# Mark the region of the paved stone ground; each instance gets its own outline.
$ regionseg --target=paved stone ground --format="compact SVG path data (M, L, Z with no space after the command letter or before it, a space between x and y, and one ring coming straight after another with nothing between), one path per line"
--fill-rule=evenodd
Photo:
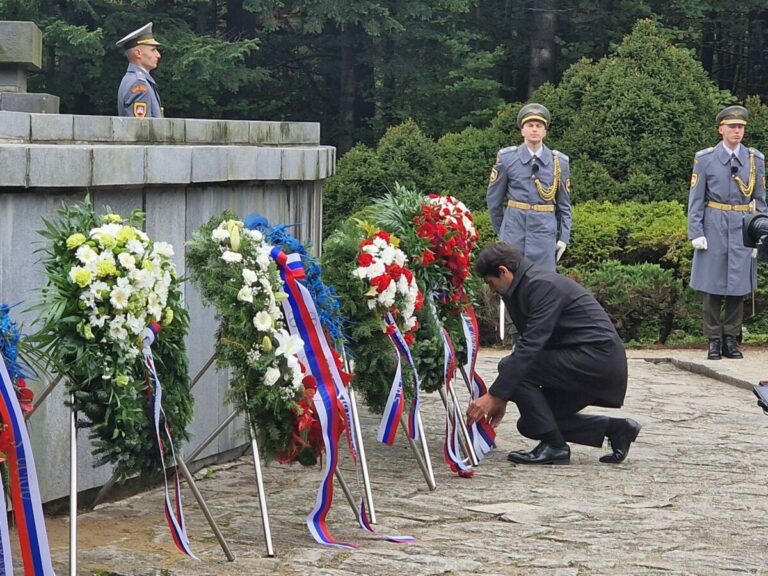
M510 465L505 458L508 450L533 446L515 430L516 412L512 404L497 436L498 448L485 459L472 479L457 478L441 462L442 409L436 395L426 401L423 413L438 486L430 493L402 435L391 449L375 443L376 418L362 414L380 534L407 534L416 537L416 544L398 545L371 538L355 527L353 515L339 489L329 523L335 537L361 546L356 552L320 547L313 542L304 523L320 478L318 468L270 465L264 471L276 558L266 557L252 462L249 457L197 473L198 482L237 559L228 563L185 485L186 516L193 548L201 561L186 560L172 547L162 514L162 493L156 490L105 506L79 517L78 574L141 576L158 575L248 575L265 574L345 576L358 575L544 575L548 576L615 575L768 575L768 418L757 408L747 384L768 376L768 351L748 350L744 361L706 362L703 351L631 351L629 391L624 409L612 413L636 417L644 427L625 464L608 466L597 461L603 450L573 445L571 466L527 467ZM47 519L58 574L68 574L68 524L66 516ZM483 350L479 370L490 382L501 352ZM345 458L345 476L355 488L355 475ZM694 373L693 369L731 383Z

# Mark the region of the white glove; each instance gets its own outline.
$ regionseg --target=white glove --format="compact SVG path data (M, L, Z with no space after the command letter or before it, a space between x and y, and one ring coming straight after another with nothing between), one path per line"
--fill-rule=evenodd
M708 247L706 238L705 236L701 236L696 238L691 241L692 245L695 250L707 250Z
M753 248L752 251L751 257L754 259L756 259L758 250L756 249L758 248Z
M558 240L556 244L556 262L559 261L566 249L567 245L566 243L560 240Z

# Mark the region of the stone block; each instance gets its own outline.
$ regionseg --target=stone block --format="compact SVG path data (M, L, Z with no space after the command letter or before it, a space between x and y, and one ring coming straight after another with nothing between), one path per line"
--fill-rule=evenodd
M91 185L91 147L72 145L30 145L29 150L28 180L30 187L55 187L59 188L72 187L82 187Z
M0 187L26 187L27 162L27 145L0 145Z
M0 92L26 93L27 89L27 73L23 68L17 65L0 64Z
M151 119L142 119L130 117L117 117L111 117L112 127L112 137L113 141L126 143L137 142L145 142L149 141Z
M233 144L247 144L250 140L250 122L246 121L237 121L232 120L227 121L228 133L228 143Z
M29 141L31 130L31 121L30 114L18 112L0 111L0 140L25 141Z
M149 120L149 128L148 141L159 143L185 143L185 120L180 118L154 118Z
M31 114L31 142L72 142L74 133L74 119L73 115L63 115Z
M42 114L58 114L60 101L59 97L43 93L0 92L0 110Z
M317 145L320 141L320 123L298 122L280 122L280 144L284 145L289 144L302 144L306 145L311 144Z
M93 152L92 165L92 186L101 186L141 185L145 182L145 146L133 146L97 145L92 147Z
M192 182L220 182L227 181L229 172L228 147L222 146L199 146L192 149Z
M228 180L279 180L281 175L281 149L250 146L236 147L228 147L229 163L228 161Z
M32 22L6 21L0 21L0 64L17 64L27 69L40 71L42 62L42 34L40 29Z
M318 150L315 148L282 148L281 177L282 180L293 181L317 180L319 171L318 168Z
M172 146L146 146L146 184L178 184L191 182L192 147Z
M109 116L90 116L74 115L73 138L75 142L108 142L113 140L113 118Z
M251 144L258 145L278 145L280 141L280 122L271 122L256 121L250 122L249 141Z

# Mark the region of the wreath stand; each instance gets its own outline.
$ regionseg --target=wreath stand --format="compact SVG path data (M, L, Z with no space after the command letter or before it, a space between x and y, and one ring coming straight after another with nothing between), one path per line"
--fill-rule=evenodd
M271 557L275 556L263 479L261 461L253 423L249 421L248 427L257 485L267 556ZM350 407L355 425L355 431L365 490L366 499L371 523L376 523L375 513L366 457L364 452L362 434L359 424L359 417L353 389L349 387ZM239 415L239 410L234 410L187 456L186 461L194 461ZM220 532L202 496L195 485L192 491L227 557L231 562L234 558ZM353 512L357 515L357 507L349 487L340 470L336 469L335 476ZM96 496L91 506L94 507L105 498L117 482L117 477L113 475ZM216 360L214 353L191 381L190 388L194 387ZM192 488L194 481L183 458L177 456L177 466ZM346 356L344 359L346 368Z
M77 436L77 415L75 409L70 409L70 503L69 518L70 522L69 533L69 576L77 576L77 527L78 493L77 463L78 459ZM175 462L178 469L187 481L197 502L200 507L228 560L233 562L235 558L221 532L183 459L177 455ZM62 379L62 375L57 375L48 385L39 396L33 407L32 411L25 415L25 420L28 420L59 383ZM116 483L117 478L114 474L96 496L103 498ZM70 396L70 401L74 404L74 397ZM212 359L206 366L203 371L212 363ZM202 372L197 375L198 380L202 376ZM89 508L96 507L97 502Z

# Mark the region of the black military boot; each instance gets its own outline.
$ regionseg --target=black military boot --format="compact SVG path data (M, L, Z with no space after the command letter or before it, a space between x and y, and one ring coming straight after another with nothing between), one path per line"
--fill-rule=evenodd
M737 342L736 337L725 334L722 349L722 355L730 359L739 359L743 358L743 353L739 350Z
M720 339L716 338L710 338L709 341L708 353L707 360L721 360L721 344Z

